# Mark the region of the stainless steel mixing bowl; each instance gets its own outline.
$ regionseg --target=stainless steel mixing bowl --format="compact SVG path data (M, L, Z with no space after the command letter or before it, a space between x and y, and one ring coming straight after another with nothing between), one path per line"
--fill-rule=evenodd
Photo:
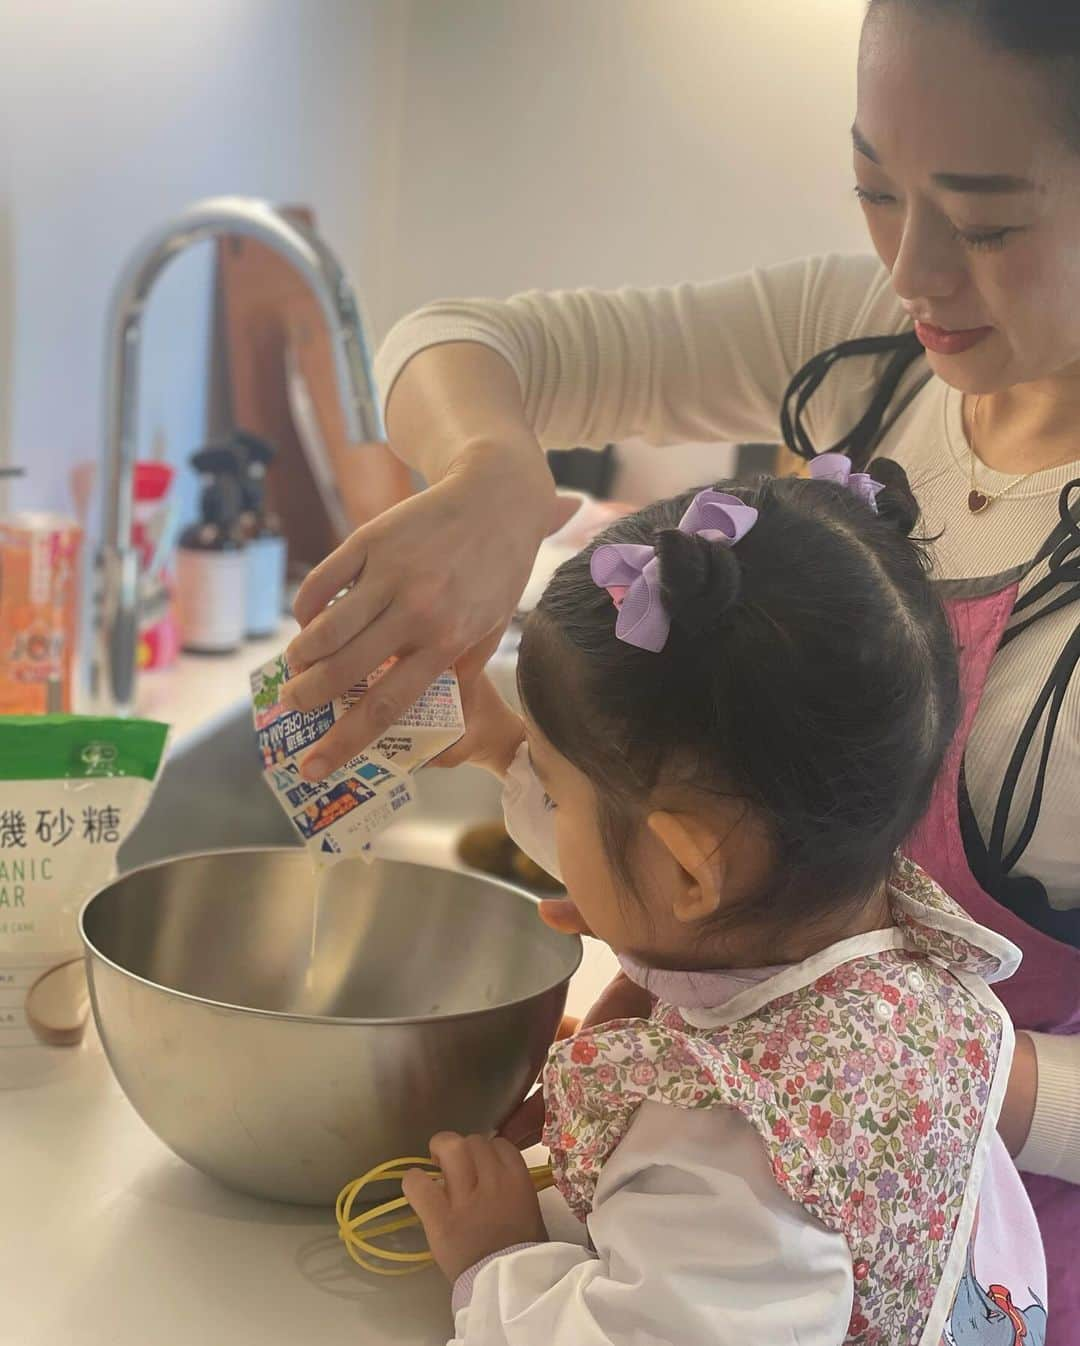
M303 850L246 850L180 857L127 874L90 899L81 916L96 1022L112 1067L129 1100L156 1134L185 1160L233 1188L258 1196L303 1204L332 1202L343 1184L385 1159L423 1154L434 1131L491 1132L536 1077L563 1012L568 982L581 960L581 941L553 933L537 919L534 899L512 886L480 876L391 861L344 861L318 874Z

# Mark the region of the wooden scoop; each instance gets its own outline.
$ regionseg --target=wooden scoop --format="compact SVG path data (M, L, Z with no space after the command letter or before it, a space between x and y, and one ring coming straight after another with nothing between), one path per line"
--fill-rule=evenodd
M76 957L49 969L35 981L28 992L25 1004L27 1019L33 1032L42 1044L50 1046L74 1046L81 1042L85 1033L89 1011L89 995L83 957Z

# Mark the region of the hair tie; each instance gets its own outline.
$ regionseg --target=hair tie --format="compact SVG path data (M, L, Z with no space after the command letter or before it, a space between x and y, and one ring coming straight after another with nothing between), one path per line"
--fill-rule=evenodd
M885 487L865 472L852 472L852 462L846 455L831 452L818 455L809 462L809 476L815 480L831 481L846 489L877 513L876 497Z
M658 557L654 547L646 544L617 544L600 545L590 559L590 574L595 584L608 592L617 609L616 635L619 640L650 652L658 652L664 648L670 632L670 618L662 602ZM723 546L732 547L752 528L758 517L758 511L732 495L707 489L696 495L677 526L681 532L699 536Z

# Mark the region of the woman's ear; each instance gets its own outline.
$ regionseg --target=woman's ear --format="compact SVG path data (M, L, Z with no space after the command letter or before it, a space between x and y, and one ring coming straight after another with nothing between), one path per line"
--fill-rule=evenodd
M690 814L657 811L649 815L647 823L652 833L675 863L679 876L672 901L672 913L675 919L685 924L700 922L715 914L722 902L728 873L728 865L722 840L706 823Z

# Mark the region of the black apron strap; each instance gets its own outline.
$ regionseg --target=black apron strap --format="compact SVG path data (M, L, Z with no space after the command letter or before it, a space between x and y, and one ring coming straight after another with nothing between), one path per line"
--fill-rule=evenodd
M1031 925L1064 942L1080 946L1080 909L1060 911L1050 906L1044 887L1035 879L1013 873L1034 836L1040 814L1051 751L1069 687L1080 661L1080 622L1064 646L1019 733L1002 781L992 823L989 844L983 839L964 787L960 797L961 829L969 865L985 891L1011 909ZM1072 495L1080 489L1080 478L1065 485L1059 498L1060 521L1033 563L1050 557L1048 574L1016 603L1014 612L1029 611L1029 615L1009 628L1002 640L1002 647L1044 618L1080 600L1080 525L1072 504ZM1042 735L1031 795L1019 831L1006 851L1006 837L1020 779L1041 729Z
M795 374L784 396L780 419L781 431L786 448L807 461L824 452L845 453L859 470L866 466L884 436L922 388L928 383L932 375L928 370L896 405L890 406L900 384L914 361L923 355L923 347L912 331L897 335L857 338L839 344L815 355ZM816 449L804 424L804 415L809 402L833 367L841 360L858 357L879 357L885 355L889 357L867 409L857 423L830 448Z
M1048 573L1016 602L1014 612L1020 613L1038 605L1053 591L1063 584L1073 585L1080 582L1080 503L1073 505L1072 496L1080 491L1080 478L1067 482L1059 496L1059 523L1048 537L1032 562L1032 569L1049 558ZM1075 595L1068 590L1065 595L1059 595L1052 604L1038 609L1036 617L1066 605ZM1009 628L1003 643L1007 642L1030 624L1034 617Z
M794 376L784 396L780 420L785 447L807 461L824 452L846 453L856 468L864 469L884 437L933 375L927 370L896 403L893 399L903 379L923 350L913 332L899 335L861 338L843 342L814 356ZM959 801L961 832L970 868L984 890L1035 928L1069 944L1080 946L1080 910L1059 911L1050 906L1044 886L1036 879L1012 873L1030 842L1038 822L1052 745L1068 688L1080 660L1080 625L1067 642L1020 732L1006 771L995 810L989 846L983 838L970 803L962 772ZM1052 613L1080 601L1080 505L1072 504L1072 494L1080 491L1080 478L1064 487L1059 502L1060 521L1031 562L1017 572L1021 575L1049 560L1048 573L1016 602L1013 613L1022 619L1012 622L1002 639L1003 646ZM803 422L808 404L836 364L850 357L888 358L869 405L857 423L830 448L816 448ZM1043 732L1032 795L1020 832L1005 855L1005 839L1019 781L1041 725Z
M1068 640L1021 730L1004 776L992 826L989 850L991 857L1000 857L1003 871L1010 872L1022 856L1033 835L1041 806L1047 768L1054 737L1070 681L1080 661L1080 625ZM1019 780L1041 723L1045 725L1036 774L1024 822L1008 853L1004 850L1006 832Z
M1001 905L1012 912L1026 924L1061 942L1074 947L1080 947L1080 908L1060 909L1051 907L1044 886L1034 877L1006 873L992 864L971 805L965 778L961 773L958 806L960 830L966 858L973 875L983 890Z

